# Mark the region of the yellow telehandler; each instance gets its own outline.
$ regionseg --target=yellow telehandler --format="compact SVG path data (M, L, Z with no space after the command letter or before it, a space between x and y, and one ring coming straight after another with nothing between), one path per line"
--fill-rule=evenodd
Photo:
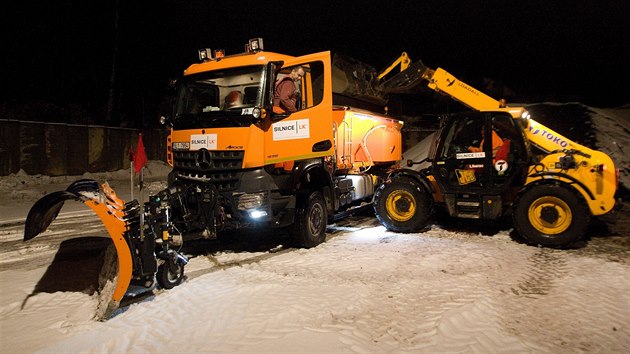
M431 89L454 99L469 107L471 111L445 116L439 129L434 135L429 155L420 161L407 161L408 167L394 171L376 193L375 208L376 216L387 229L399 232L415 232L425 227L435 206L443 206L452 217L493 220L506 213L511 213L517 233L529 244L558 248L570 247L584 237L591 216L604 215L613 209L620 172L607 154L581 145L535 121L524 107L508 107L503 100L497 100L461 81L442 68L432 69L419 62L412 63L406 52L396 60L377 77L379 90L386 93L407 92L418 89L418 84L425 83ZM399 65L401 71L384 80ZM423 163L424 168L413 168Z

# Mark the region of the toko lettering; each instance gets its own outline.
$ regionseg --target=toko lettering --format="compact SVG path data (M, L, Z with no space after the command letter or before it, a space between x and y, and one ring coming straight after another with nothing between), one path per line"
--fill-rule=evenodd
M548 131L544 129L541 130L540 128L530 126L529 129L531 134L534 135L539 135L544 138L548 140L552 143L557 145L563 148L565 148L569 145L567 141L561 136L554 135L553 133Z

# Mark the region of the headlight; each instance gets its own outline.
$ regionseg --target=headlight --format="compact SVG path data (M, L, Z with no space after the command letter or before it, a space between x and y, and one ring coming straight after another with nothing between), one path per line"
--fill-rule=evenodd
M531 117L530 113L526 110L524 110L521 114L520 121L519 121L522 128L523 129L527 129L529 126L529 122L531 118Z
M253 117L257 119L262 117L262 112L261 108L257 107L255 107L252 111Z
M238 197L238 201L237 208L239 210L247 210L259 208L263 206L265 202L266 198L266 193L253 193L249 194L243 194Z
M268 215L266 211L262 210L253 210L249 212L250 217L254 219L258 219L260 218Z

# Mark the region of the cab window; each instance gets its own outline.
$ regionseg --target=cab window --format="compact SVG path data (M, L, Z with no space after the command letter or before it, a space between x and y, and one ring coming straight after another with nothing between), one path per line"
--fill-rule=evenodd
M323 63L319 62L310 62L296 66L284 67L277 72L275 79L273 99L273 111L277 114L288 114L313 107L321 103L323 95Z

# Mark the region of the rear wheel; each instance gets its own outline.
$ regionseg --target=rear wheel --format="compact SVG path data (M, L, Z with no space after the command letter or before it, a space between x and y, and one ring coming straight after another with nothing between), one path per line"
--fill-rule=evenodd
M390 231L399 232L417 232L426 226L430 217L431 209L431 203L429 195L422 185L409 178L394 178L388 180L380 186L376 193L375 198L374 210L378 220L383 225Z
M322 193L318 191L311 191L302 202L302 206L296 210L296 220L293 226L292 235L293 239L298 247L309 248L316 246L325 241L326 234L325 234L327 223L327 211L325 202Z
M561 186L555 185L543 185L533 187L526 191L518 200L514 208L513 219L515 227L519 234L528 244L556 248L567 248L583 238L588 226L590 216L584 202L573 192Z

